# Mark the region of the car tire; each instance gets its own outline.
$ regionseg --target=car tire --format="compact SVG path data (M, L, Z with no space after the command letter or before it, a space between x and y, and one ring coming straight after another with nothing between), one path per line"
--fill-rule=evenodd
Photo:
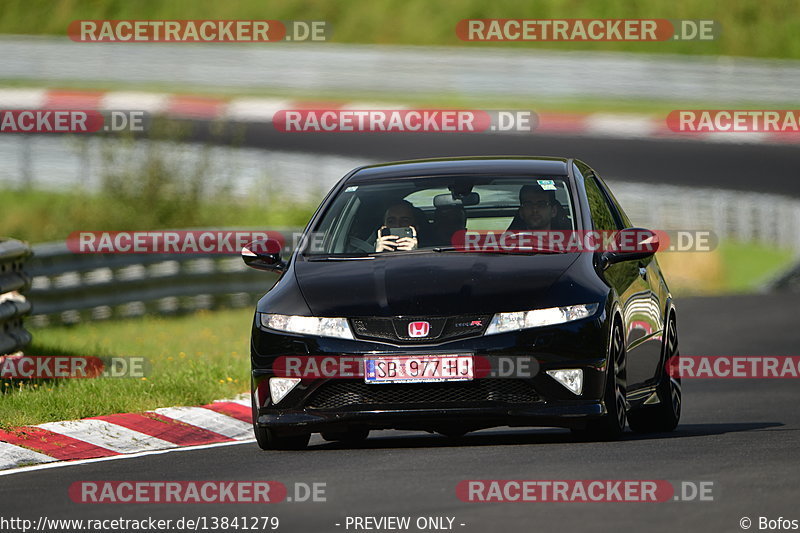
M584 440L595 441L607 441L619 439L624 431L627 419L626 378L626 351L622 329L619 323L615 322L612 331L610 343L603 402L606 407L606 413L601 418L589 421L585 428L572 429L573 434Z
M306 448L310 439L310 433L305 433L296 435L282 436L276 435L273 430L255 425L254 428L255 437L259 446L262 450L301 450Z
M368 428L352 428L344 431L329 431L321 432L322 438L327 441L337 441L354 444L365 440L368 438L370 431Z
M679 356L676 322L673 314L668 321L664 345L664 354L662 359L661 374L656 390L659 400L658 404L638 408L629 413L629 425L632 430L639 433L672 432L677 426L680 420L682 403L681 382L680 377L672 377L669 371L671 358Z
M277 435L273 430L259 425L257 421L258 417L258 411L255 404L255 395L251 394L252 420L254 433L258 446L263 450L298 450L306 448L310 439L310 433L305 433L296 435L282 436Z

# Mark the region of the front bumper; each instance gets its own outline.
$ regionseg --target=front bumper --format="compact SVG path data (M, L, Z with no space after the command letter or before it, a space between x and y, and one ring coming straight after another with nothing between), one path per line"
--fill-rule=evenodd
M310 337L270 331L254 326L251 347L254 418L258 425L270 428L282 434L341 430L354 426L376 429L401 429L439 431L443 428L461 428L469 430L498 426L528 426L583 427L590 420L606 413L602 400L605 378L608 333L602 316L554 326L460 340L433 346L396 346L367 341ZM432 389L449 387L439 383L405 385L365 384L363 379L305 378L275 406L269 395L269 378L275 376L272 365L279 356L297 356L358 357L366 355L407 354L430 354L434 353L468 353L493 360L523 358L536 360L538 368L531 375L484 378L476 378L473 385L462 386L455 383L450 387L458 393L460 387L472 391L462 396L428 394ZM576 396L544 372L555 368L583 368L584 384L582 394ZM333 383L349 383L348 387L341 386L342 401L320 401L320 393ZM401 397L382 394L398 387L410 387L410 393ZM414 387L425 392L418 397L413 394Z
M258 425L273 429L282 434L343 430L353 426L365 427L371 429L390 429L436 431L446 428L467 428L471 430L497 426L523 427L527 426L583 428L588 420L604 415L606 411L601 401L589 401L565 405L534 405L509 408L499 407L445 408L343 411L334 412L311 410L263 410L258 417Z

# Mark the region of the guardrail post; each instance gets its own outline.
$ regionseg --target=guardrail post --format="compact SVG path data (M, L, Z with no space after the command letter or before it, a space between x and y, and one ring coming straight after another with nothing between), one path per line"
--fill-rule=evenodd
M0 361L5 356L19 351L31 342L31 335L24 327L23 318L31 309L30 302L21 294L30 287L30 278L24 270L25 262L32 252L28 245L20 241L11 239L5 240L0 239Z

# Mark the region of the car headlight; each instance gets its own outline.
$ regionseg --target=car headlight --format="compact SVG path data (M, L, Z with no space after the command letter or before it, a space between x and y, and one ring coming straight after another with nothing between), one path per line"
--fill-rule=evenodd
M588 317L595 313L599 304L594 303L532 310L495 314L486 330L485 335L495 334L535 327L547 326L564 323Z
M263 327L286 332L319 336L349 339L354 339L352 332L346 318L330 318L260 313L260 322Z

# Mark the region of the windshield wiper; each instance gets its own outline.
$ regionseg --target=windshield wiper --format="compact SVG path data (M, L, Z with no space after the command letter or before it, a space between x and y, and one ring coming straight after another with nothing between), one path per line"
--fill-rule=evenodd
M371 260L376 258L373 256L365 255L353 256L331 255L324 255L320 256L304 256L306 260L311 261L341 261L364 260Z
M563 251L547 248L533 248L529 247L521 248L517 248L509 250L504 250L500 248L490 249L467 249L464 247L437 247L430 249L435 252L446 252L457 251L465 253L505 254L509 255L516 254L536 254L538 253L553 254L565 253Z
M556 249L548 248L544 248L522 247L522 248L510 251L502 250L498 250L497 253L515 254L513 253L522 254L538 253L549 254L558 254L565 253L565 251Z

